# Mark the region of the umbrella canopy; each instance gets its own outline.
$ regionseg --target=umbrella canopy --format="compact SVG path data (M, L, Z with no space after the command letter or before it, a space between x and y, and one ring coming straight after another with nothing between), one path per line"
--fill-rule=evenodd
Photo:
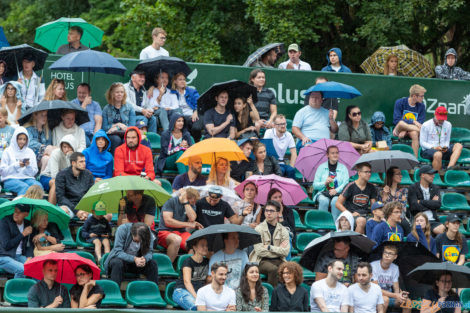
M329 251L334 251L334 238L349 238L351 241L351 247L354 248L349 251L366 255L371 252L375 242L369 239L364 235L353 231L343 231L339 232L337 231L335 232L331 232L321 237L316 238L309 243L306 247L302 255L299 263L303 266L314 272L315 265L319 256Z
M43 271L42 271L44 262L48 260L55 260L58 264L58 271L56 279L57 282L67 284L75 284L76 280L74 271L79 265L86 264L93 270L93 280L100 280L100 270L94 262L80 256L75 253L58 253L54 252L46 255L35 257L25 262L24 267L24 275L40 280L43 280Z
M250 227L233 224L220 224L216 225L212 225L206 228L196 231L188 238L186 242L189 248L191 246L194 240L201 237L207 238L209 251L215 252L219 250L224 248L224 244L222 234L235 232L239 234L239 245L238 249L242 249L247 247L261 242L261 235L256 231Z
M416 268L408 273L409 278L413 279L421 283L433 285L442 273L450 273L452 276L452 288L468 288L470 285L470 268L452 263L446 262L441 263L426 263Z
M324 98L335 98L350 99L363 95L354 87L346 84L330 81L328 82L320 83L312 86L304 92L304 96L309 96L313 92L322 92Z
M8 77L16 75L22 70L22 61L24 56L31 54L33 57L35 62L34 71L38 71L44 68L45 61L48 55L45 51L32 47L26 44L21 45L5 47L0 49L0 60L4 60L7 64L7 68L4 76Z
M231 189L222 186L218 186L218 188L222 189L222 200L226 201L233 208L237 208L242 207L245 202L240 198L236 192ZM182 189L185 189L190 188L194 189L198 191L201 198L205 197L209 195L209 189L214 185L206 185L202 186L187 186ZM175 196L179 196L180 193L178 189L177 191L176 191L172 194L173 198Z
M285 48L283 43L271 43L258 49L248 57L243 66L250 67L259 59L266 53L273 49L275 49L277 54L277 59L285 53Z
M28 122L31 118L33 113L46 110L48 117L48 125L51 130L58 125L61 121L61 114L64 109L69 110L74 110L76 113L75 122L78 126L90 121L89 120L88 112L80 106L71 102L59 100L54 100L50 101L44 100L37 105L29 109L18 119L18 124L23 125Z
M179 58L163 56L158 57L140 61L134 70L144 71L146 78L146 85L149 86L153 85L155 79L159 73L164 72L168 73L169 77L173 77L176 73L184 73L186 77L191 73L191 70L185 61Z
M0 48L5 47L11 46L10 45L6 37L4 32L3 27L0 26Z
M391 166L395 166L402 170L409 170L414 168L419 163L415 156L409 153L397 150L390 150L386 151L378 151L371 153L364 154L357 159L353 166L353 168L358 164L366 162L370 164L372 168L372 172L385 173Z
M201 157L203 164L211 164L215 163L216 159L220 157L226 158L229 162L232 161L240 161L244 160L247 161L247 159L243 152L235 142L229 139L225 138L210 138L201 141L193 145L186 150L180 157L177 161L186 165L188 165L189 158L196 156Z
M258 101L257 94L257 90L254 86L242 81L236 80L231 80L229 81L221 82L213 84L208 90L204 92L198 100L197 103L199 113L202 114L208 110L216 106L217 102L216 102L215 98L219 93L223 91L227 91L229 95L229 100L228 105L230 109L233 109L233 103L235 98L240 96L245 98L245 99L251 96L254 104Z
M85 50L83 51L73 52L63 56L52 64L48 69L55 70L63 70L77 72L98 72L123 76L126 70L126 69L118 60L108 53L91 50Z
M125 190L144 190L144 193L154 198L157 206L161 207L171 196L164 189L153 182L138 176L118 176L108 179L102 180L94 184L82 198L76 207L77 210L81 210L91 212L93 203L100 200L104 202L107 206L107 213L118 213L120 199L124 197Z
M67 229L69 226L70 219L69 215L60 208L43 199L32 199L23 197L16 200L5 202L0 205L0 219L6 216L14 213L15 206L19 204L27 204L32 206L30 213L26 219L31 220L33 215L36 210L43 210L48 213L48 221L56 224L61 229Z
M248 182L254 182L258 189L258 193L255 199L255 203L262 204L264 205L267 201L267 196L269 192L272 188L276 188L280 190L282 194L282 200L285 205L295 205L304 199L308 196L303 190L301 186L294 180L289 178L282 177L274 174L269 175L253 175L251 176L236 187L235 189L240 196L242 196L244 187Z
M62 17L57 20L44 24L36 28L36 33L34 41L37 45L38 44L52 52L56 52L61 45L69 43L67 39L69 29L74 26L78 26L84 31L80 41L84 45L90 48L93 48L101 45L102 39L104 32L94 25L88 23L81 18L70 18Z
M339 158L338 162L345 165L348 169L351 177L356 173L352 169L355 161L359 159L360 155L349 142L327 139L321 139L301 149L295 164L296 167L308 181L313 181L318 167L328 161L326 151L329 146L337 146L339 150Z
M384 65L388 56L392 54L396 55L398 58L398 66L397 71L406 76L421 77L434 77L434 72L430 63L422 54L410 49L405 45L398 45L400 46L386 47L381 47L365 60L363 62L360 66L367 74L384 74Z

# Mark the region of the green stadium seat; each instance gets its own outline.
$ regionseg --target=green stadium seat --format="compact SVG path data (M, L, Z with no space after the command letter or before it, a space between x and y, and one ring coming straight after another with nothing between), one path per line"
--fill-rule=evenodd
M398 150L404 152L409 153L413 155L414 155L414 152L411 146L404 144L393 144L391 150Z
M156 261L158 265L158 276L175 277L179 277L179 275L174 269L172 263L170 259L166 254L155 253L152 255L152 259Z
M4 300L14 306L28 306L28 300L27 295L29 290L36 282L35 280L26 278L13 278L8 280L7 279L4 289Z
M470 175L467 173L463 171L455 170L447 170L444 176L444 180L447 185L453 187L470 187Z
M352 176L349 178L349 182L352 182L358 179L358 175L356 172L356 174Z
M304 281L305 280L315 280L315 272L313 272L310 270L302 266L303 272ZM299 256L292 258L291 261L298 263L300 262L300 256Z
M303 287L308 293L309 295L310 293L310 291L311 287L305 283L301 283L301 287Z
M113 307L127 307L127 302L123 298L121 294L120 288L117 283L111 280L102 279L95 282L103 289L105 296L102 301L101 306L106 308Z
M183 254L185 255L180 255L177 260L177 272L180 273L181 273L182 265L185 259L186 259L191 256L193 255L191 254Z
M467 143L470 142L470 129L458 127L452 127L451 138L451 142Z
M86 242L86 240L82 235L81 231L82 231L83 226L82 226L78 228L76 236L76 242L78 246L78 247L89 248L94 248L94 245L95 244Z
M287 126L286 124L287 131L292 132L292 128L293 120L289 119L286 119Z
M271 304L271 301L272 293L274 289L272 285L266 282L262 282L262 286L266 288L268 292L269 298L269 304Z
M311 232L305 232L297 235L296 242L297 250L300 250L298 251L303 252L307 245L313 240L321 236L320 234Z
M300 204L312 206L316 203L308 196L308 193L306 189L304 188L306 187L301 186L301 187L303 190L307 195L307 197L298 204Z
M156 208L154 220L155 224L155 226L158 226L160 221L160 210L158 206Z
M73 239L69 228L66 228L61 230L62 234L64 238L61 242L62 243L67 247L65 248L70 248L75 249L77 246L76 242Z
M442 197L441 203L442 203L440 210L444 210L455 211L461 210L470 211L470 207L464 195L457 193L445 193Z
M466 237L470 236L470 231L469 226L470 228L470 222L468 221L467 220L467 224L466 226L462 223L461 223L459 228L459 232Z
M325 211L315 210L308 210L305 216L305 224L308 229L317 230L334 230L335 232L336 228L335 223L331 214L331 213Z
M464 288L460 294L460 301L463 305L462 310L466 310L470 309L470 288L466 288L465 290Z
M150 142L151 148L153 150L158 150L158 152L161 148L161 137L159 134L151 132L147 132L146 135L146 136Z
M294 169L296 170L295 173L295 180L298 181L303 181L304 177L303 176L298 169Z
M470 262L467 262L463 265L465 266L469 268L470 268Z
M384 183L383 179L380 177L379 173L374 173L376 172L372 173L369 181L370 183L379 185L383 185Z
M410 175L408 171L404 170L401 170L402 176L401 186L402 185L410 185L414 184L414 181L412 180Z
M421 147L420 147L418 151L418 160L420 163L424 163L429 164L432 162L428 159L423 158L421 155L422 150Z
M135 307L166 307L167 303L162 298L157 284L153 282L149 281L133 281L128 284L126 291L126 298L127 302Z
M470 250L469 252L467 252L466 256L465 254L465 259L470 259ZM467 246L469 246L470 244L470 239L468 240L467 241Z
M162 188L171 195L173 192L172 186L170 182L168 180L161 178L157 179L162 183Z
M175 302L173 301L172 296L175 288L176 282L173 281L168 284L167 285L165 291L164 300L170 305L174 308L179 308L179 305Z
M464 148L463 148L460 156L457 162L457 164L470 164L470 149Z
M93 254L87 251L79 250L75 250L77 251L70 251L67 253L75 253L80 256L84 258L88 259L96 263L96 262L95 258Z
M433 184L434 184L441 187L447 187L447 184L443 181L438 173L437 172L434 176ZM418 169L414 171L414 177L413 177L415 182L419 182L420 180L419 173L419 169Z
M305 230L307 228L302 222L300 218L300 216L297 210L296 209L292 209L294 217L295 223L295 227L298 229Z

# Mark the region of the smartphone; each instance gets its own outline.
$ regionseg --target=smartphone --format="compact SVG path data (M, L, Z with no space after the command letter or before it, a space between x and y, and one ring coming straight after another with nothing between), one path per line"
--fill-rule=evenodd
M29 158L26 158L21 161L24 163L25 163L29 162Z

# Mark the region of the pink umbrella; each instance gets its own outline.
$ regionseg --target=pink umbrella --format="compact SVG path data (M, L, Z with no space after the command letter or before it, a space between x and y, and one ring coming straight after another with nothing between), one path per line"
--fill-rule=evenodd
M100 280L100 270L94 262L80 256L75 253L58 253L54 252L46 255L35 257L24 263L24 275L40 280L43 280L43 263L47 260L55 260L58 264L58 273L56 279L58 283L73 284L77 283L74 271L76 267L82 264L85 264L90 266L93 272L93 280Z
M300 185L294 180L289 178L286 178L273 174L269 175L253 175L251 176L236 187L235 189L239 195L243 197L243 190L246 183L251 182L255 183L258 189L258 194L255 200L256 203L264 205L267 201L267 196L269 192L272 188L276 188L280 190L282 194L283 203L286 205L295 205L304 199L308 196L304 191Z
M337 146L339 150L339 162L348 168L350 176L355 175L356 171L350 170L360 155L349 142L327 139L320 139L314 143L302 148L296 161L295 166L308 181L313 181L315 176L316 171L320 164L327 162L326 150L330 146Z

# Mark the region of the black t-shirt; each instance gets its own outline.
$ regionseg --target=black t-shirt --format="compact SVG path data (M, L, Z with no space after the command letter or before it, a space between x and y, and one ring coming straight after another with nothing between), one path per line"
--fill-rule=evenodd
M175 177L175 178L172 185L172 189L177 190L184 187L189 186L202 186L206 185L206 177L202 176L203 175L198 175L194 181L192 183L189 179L188 173L184 173Z
M339 163L331 164L329 161L328 163L329 171L332 172L336 173L337 168L337 164Z
M445 304L443 305L438 305L442 308L441 309L435 312L446 313L454 313L455 311L455 307L452 307L452 304L455 304L460 302L460 297L456 294L452 294L454 295L450 295L445 298ZM432 289L430 291L429 289L423 299L428 300L432 302L430 305L432 307L434 303L439 301L440 296Z
M267 223L268 229L271 236L271 243L269 244L273 245L273 241L274 233L276 226L274 226L269 223Z
M364 190L360 189L355 182L351 182L343 191L342 195L345 197L345 201L344 206L352 213L357 212L362 215L370 213L370 209L369 204L371 199L377 199L377 190L372 184L368 183L367 184Z
M220 125L226 121L228 115L232 113L227 109L226 108L225 113L221 114L216 111L215 108L211 108L213 109L210 109L204 113L204 123L205 125L209 124L213 124L215 128L216 127ZM235 127L235 118L232 114L232 120L229 125L228 125L220 132L214 136L212 137L228 138L230 134L230 127Z
M236 214L235 213L228 203L221 199L216 206L212 206L207 202L206 198L202 198L196 202L196 209L197 219L195 219L205 227L207 227L211 225L222 224L224 223L224 217L229 218Z
M100 294L104 296L95 304L98 309L101 305L102 300L105 296L105 294L102 288L97 284L96 285L92 287L87 296L89 299L92 295L96 294ZM79 303L80 302L80 298L79 296L77 300L73 298L75 293L77 293L77 295L81 295L83 288L84 287L77 284L75 284L70 290L71 300L75 300L74 301Z
M237 161L231 161L230 164L231 169L230 174L231 178L239 182L241 182L245 180L246 172L248 171L255 172L256 170L256 165L253 161L249 160L251 161L241 161L238 165Z
M183 278L183 268L187 267L191 268L192 272L191 273L191 282L195 291L197 292L199 288L203 287L205 285L209 270L209 259L205 258L203 260L201 263L198 263L191 258L193 257L189 257L183 261L182 268L180 276L176 282L175 288L181 288L186 289Z
M466 255L468 252L468 248L466 239L462 237L462 247L459 246L456 240L451 240L448 238L446 233L441 233L436 238L436 250L439 254L442 261L445 262L457 263L461 254Z
M123 198L126 200L126 205L125 212L130 223L143 222L146 214L153 216L155 216L156 211L156 207L155 200L149 196L144 194L142 197L142 202L140 207L136 209L135 205L127 200L127 197Z

